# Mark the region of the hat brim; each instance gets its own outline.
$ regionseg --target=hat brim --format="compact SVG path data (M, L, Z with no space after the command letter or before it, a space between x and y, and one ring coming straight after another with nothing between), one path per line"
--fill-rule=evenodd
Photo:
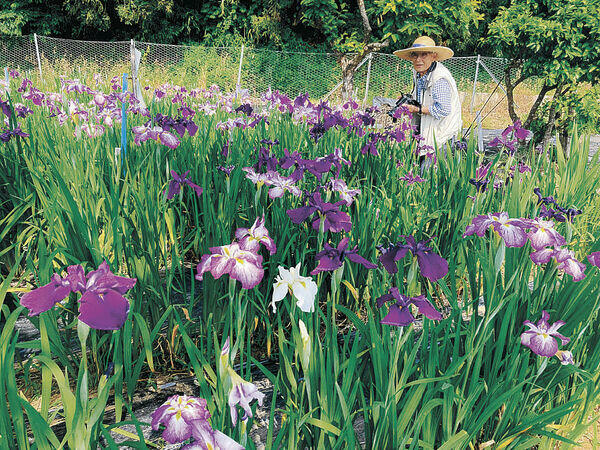
M410 53L415 52L433 52L437 54L437 61L442 61L451 58L454 54L453 50L447 47L437 46L421 46L417 47L411 47L395 51L393 54L402 59L407 60L411 62Z

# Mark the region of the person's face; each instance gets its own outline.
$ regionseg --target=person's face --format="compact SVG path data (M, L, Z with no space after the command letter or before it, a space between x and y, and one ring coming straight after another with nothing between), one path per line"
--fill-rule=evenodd
M412 51L409 55L411 61L416 72L421 75L425 74L437 57L437 54L433 52L426 52Z

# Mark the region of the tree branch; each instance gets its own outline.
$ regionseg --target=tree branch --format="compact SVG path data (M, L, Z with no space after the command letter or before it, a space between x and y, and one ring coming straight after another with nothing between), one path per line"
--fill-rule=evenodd
M364 37L363 42L367 42L372 32L372 31L366 11L364 0L357 0L362 21L364 32Z
M523 126L523 127L527 129L533 120L537 111L545 97L546 93L552 89L552 86L549 86L546 81L545 81L534 103L531 108L527 118Z

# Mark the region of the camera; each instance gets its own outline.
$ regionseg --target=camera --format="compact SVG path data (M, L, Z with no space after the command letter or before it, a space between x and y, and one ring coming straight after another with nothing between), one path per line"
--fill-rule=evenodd
M410 94L402 94L392 109L387 113L390 117L394 117L395 111L400 107L406 104L415 106L420 107L421 105L420 103L412 98ZM394 122L396 119L394 118Z

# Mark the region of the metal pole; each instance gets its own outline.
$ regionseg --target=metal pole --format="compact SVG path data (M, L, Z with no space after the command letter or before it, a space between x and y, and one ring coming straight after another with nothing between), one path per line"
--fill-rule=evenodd
M478 148L480 153L483 153L483 137L482 128L481 115L481 111L477 111L476 115L478 134Z
M494 81L495 82L500 85L500 87L506 95L507 93L502 84L488 68L484 62L483 63L483 59L480 63L483 68L487 71L490 76Z
M236 86L236 100L239 93L239 89L241 81L242 66L244 54L244 44L242 44L240 58L238 73L238 76Z
M470 111L472 114L474 105L476 92L476 86L478 75L479 66L480 60L480 55L478 54L477 56L475 73L473 86L471 103L470 106Z
M34 41L36 53L37 60L40 74L41 79L43 77L42 70L40 55L37 37L37 35L38 34L34 33Z
M487 71L490 76L500 87L505 94L506 95L507 95L507 91L505 89L502 85L502 84L488 68L482 59L481 64L481 66ZM515 106L518 107L518 105L516 101L514 101Z
M133 39L131 39L130 42L130 59L132 78L132 83L134 87L135 85L135 80L137 77L137 73L135 65L135 43Z
M363 108L366 103L368 95L370 82L371 69L372 61L372 57L373 53L369 53L369 59L367 69L367 75L366 82L365 95L363 101Z
M121 111L121 165L126 156L127 146L126 130L127 122L127 108L128 104L123 100ZM126 93L128 88L127 84L128 78L128 74L123 72L122 85L122 92Z
M338 82L332 90L324 96L323 100L325 100L334 92L341 87L343 82L341 81L339 82ZM354 74L368 59L368 56L361 61L355 69L355 70Z

